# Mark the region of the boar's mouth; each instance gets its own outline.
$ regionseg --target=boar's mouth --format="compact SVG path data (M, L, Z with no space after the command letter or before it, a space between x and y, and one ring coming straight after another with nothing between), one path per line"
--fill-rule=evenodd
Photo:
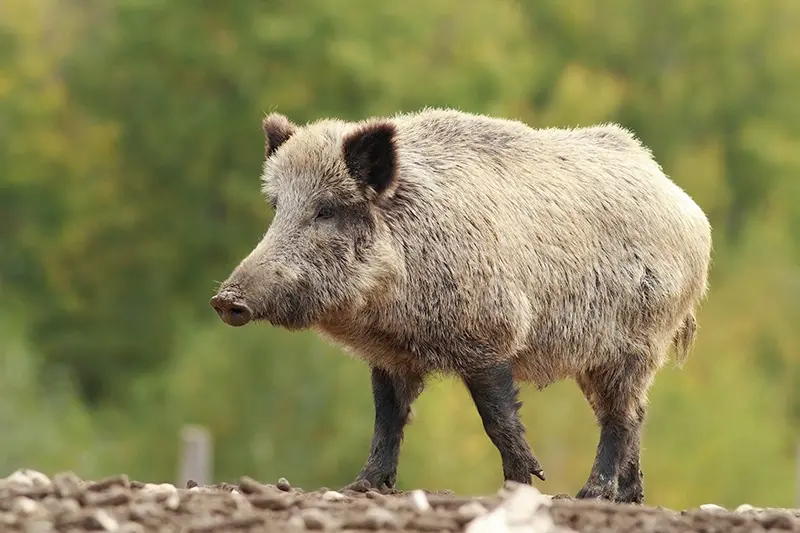
M260 307L258 311L254 315L253 320L268 322L274 326L282 327L288 330L299 330L308 328L312 322L309 303L299 295L288 292L282 294L267 305Z

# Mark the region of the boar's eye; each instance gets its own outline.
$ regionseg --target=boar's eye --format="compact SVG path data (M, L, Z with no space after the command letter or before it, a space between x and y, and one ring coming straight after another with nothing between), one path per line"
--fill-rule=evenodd
M333 209L329 206L324 206L319 208L316 215L316 219L327 219L331 218L334 214Z

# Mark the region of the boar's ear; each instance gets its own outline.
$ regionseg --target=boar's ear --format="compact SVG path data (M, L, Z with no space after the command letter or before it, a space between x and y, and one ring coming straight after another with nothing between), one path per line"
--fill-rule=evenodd
M361 126L346 136L343 141L343 155L346 166L353 177L361 184L370 187L379 195L394 188L397 177L397 156L394 138L396 130L394 124L387 122L377 122Z
M286 116L278 113L271 113L262 120L262 125L265 135L265 158L269 158L274 152L294 134L297 128Z

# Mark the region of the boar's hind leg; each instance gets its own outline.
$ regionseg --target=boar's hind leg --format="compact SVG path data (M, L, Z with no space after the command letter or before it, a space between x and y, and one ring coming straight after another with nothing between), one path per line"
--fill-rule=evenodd
M479 372L470 373L463 378L482 420L485 431L500 453L505 480L531 484L531 474L545 481L545 474L530 448L525 438L525 429L519 417L519 410L522 404L518 400L518 389L513 379L511 364L504 364Z
M647 387L651 380L651 373L639 366L637 358L629 357L623 365L612 368L598 369L582 374L577 381L593 410L600 426L600 437L593 466L587 482L577 495L578 498L597 498L615 501L635 502L643 498L642 480L639 462L640 439L645 409L645 398Z
M362 470L351 487L365 480L369 482L371 487L380 488L386 487L393 488L396 481L400 448L404 433L404 429L408 422L412 403L423 390L423 381L419 376L413 375L400 376L392 375L381 369L372 366L371 377L375 415L374 427L369 456Z

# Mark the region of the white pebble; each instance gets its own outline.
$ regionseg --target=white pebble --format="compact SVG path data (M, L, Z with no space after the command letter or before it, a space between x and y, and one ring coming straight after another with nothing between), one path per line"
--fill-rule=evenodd
M329 490L322 495L322 499L328 501L340 501L346 499L346 496L336 491Z
M29 515L34 513L39 507L37 503L33 499L26 497L22 496L14 499L12 506L15 511L21 514L25 515Z
M101 510L96 511L94 515L95 520L107 531L112 532L119 530L119 523L109 513L102 509Z
M11 484L16 485L20 487L32 487L33 483L32 479L21 469L14 472L6 478L6 481Z
M159 485L158 484L159 490L166 492L177 492L177 488L173 485L168 483L163 483Z
M48 487L52 485L51 480L44 474L36 470L21 468L11 474L7 479L8 481L22 485L27 486L44 487Z
M170 494L164 503L166 507L171 510L175 510L179 507L180 503L180 497L176 490L176 492Z
M415 507L420 511L428 511L431 507L425 494L422 490L417 489L417 490L412 491L411 496L412 501Z
M702 504L699 508L704 511L711 511L715 512L722 511L724 512L728 510L718 505L708 503L710 504Z
M746 504L740 504L735 510L735 512L739 513L743 513L754 510L755 509L752 505Z
M534 486L518 484L510 484L506 489L507 498L496 508L475 518L467 524L464 533L576 533L568 527L555 525L550 513L551 499L540 493Z
M149 492L160 493L173 493L177 492L177 488L174 485L167 483L156 484L152 483L146 483L142 489Z

